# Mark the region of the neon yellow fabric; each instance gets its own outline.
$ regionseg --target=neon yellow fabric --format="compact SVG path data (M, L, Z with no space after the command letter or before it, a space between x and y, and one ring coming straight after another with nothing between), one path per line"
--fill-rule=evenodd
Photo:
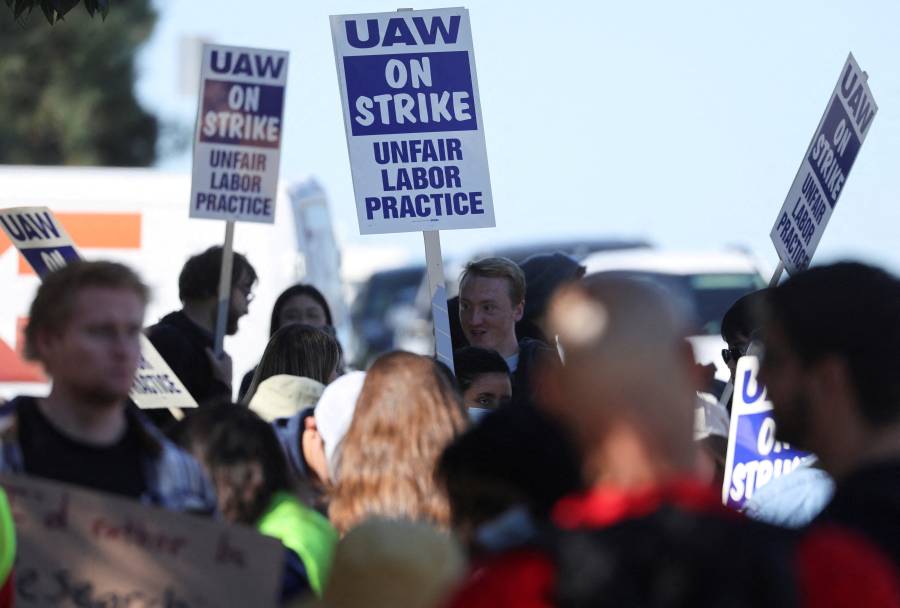
M5 492L0 487L0 587L4 584L8 577L13 567L16 553L16 540L14 523L11 510Z
M274 497L266 513L260 519L256 527L260 533L277 539L298 554L309 576L310 585L315 593L320 596L328 575L339 536L328 520L316 511L304 505L294 496L286 492L278 492Z

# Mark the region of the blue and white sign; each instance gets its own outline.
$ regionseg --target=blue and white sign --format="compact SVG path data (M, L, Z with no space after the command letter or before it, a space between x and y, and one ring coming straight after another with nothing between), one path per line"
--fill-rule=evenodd
M840 195L878 108L867 85L867 77L850 54L822 118L812 140L770 235L779 256L788 272L793 274L807 268Z
M490 182L468 11L463 8L336 16L330 17L360 229L362 234L491 227L495 225Z
M41 280L48 274L82 258L70 236L47 207L21 207L17 208L0 209L0 225L17 249L29 263ZM141 357L130 396L141 409L176 408L196 408L197 403L146 336L141 335Z
M199 104L194 145L193 169L190 217L266 223L274 223L283 123L283 114L288 67L288 52L216 45L203 45Z
M754 492L774 479L790 473L809 457L808 453L796 449L784 442L776 440L776 425L772 413L772 403L766 399L766 389L758 382L759 360L752 356L744 356L737 362L736 381L731 416L722 499L724 504L735 509L740 509L746 500L752 498Z

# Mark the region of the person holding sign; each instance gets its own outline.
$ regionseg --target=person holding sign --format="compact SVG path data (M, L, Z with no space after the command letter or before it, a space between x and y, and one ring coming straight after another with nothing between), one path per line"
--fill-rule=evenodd
M205 251L188 259L179 275L179 295L184 307L167 315L146 331L148 337L191 394L200 405L220 399L231 400L231 360L226 352L220 360L212 353L217 311L217 296L223 247L211 247ZM243 255L235 253L233 258L232 289L226 331L229 336L237 333L239 319L247 313L257 275L253 267ZM157 420L162 424L172 421L170 416L167 420Z
M0 417L0 472L24 473L125 496L172 510L213 513L216 503L212 487L195 460L164 438L127 400L140 359L141 328L149 290L132 270L118 263L77 261L47 275L32 304L25 334L27 359L40 362L54 383L47 398L19 397L4 405Z
M541 341L529 338L517 340L516 323L523 318L525 303L525 276L517 264L507 258L495 257L468 263L460 276L459 318L464 334L470 345L497 351L504 358L512 376L513 402L530 401L532 389L532 373L541 360L556 358L555 351Z
M767 298L769 317L764 335L765 355L762 360L760 380L766 385L777 425L777 438L817 454L821 467L836 480L836 494L813 524L839 524L863 533L900 566L900 366L900 280L880 269L856 263L842 263L801 272L773 290Z

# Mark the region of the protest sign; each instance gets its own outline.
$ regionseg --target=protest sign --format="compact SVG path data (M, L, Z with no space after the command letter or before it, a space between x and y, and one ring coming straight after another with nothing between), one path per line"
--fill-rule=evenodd
M724 505L740 510L746 500L752 498L754 492L774 479L790 473L809 457L808 453L795 449L786 443L776 440L776 425L772 413L772 403L766 399L765 388L758 382L759 358L752 356L744 356L737 363L735 389L731 415L722 498Z
M283 112L288 66L288 52L216 45L203 45L202 68L194 147L190 217L268 223L274 223L281 146Z
M71 238L62 225L47 207L21 207L17 208L0 209L0 224L4 231L38 276L43 279L47 274L81 258ZM141 335L141 358L130 395L131 399L142 409L173 408L197 408L197 403L147 338Z
M850 53L823 116L816 130L770 235L780 259L790 274L804 270L809 264L840 195L878 108L867 84L867 75L861 70Z
M165 511L114 496L29 477L4 475L0 482L7 493L16 527L17 544L16 579L16 606L29 607L60 606L127 606L138 608L153 606L179 608L243 606L275 607L284 553L281 543L242 526L227 525L208 519Z
M360 230L364 234L490 227L495 225L491 191L468 11L462 8L331 16L331 25Z

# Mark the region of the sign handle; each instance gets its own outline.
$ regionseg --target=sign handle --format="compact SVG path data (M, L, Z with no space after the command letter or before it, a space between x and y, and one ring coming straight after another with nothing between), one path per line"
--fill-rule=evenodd
M785 268L783 261L779 260L779 261L769 283L769 287L772 288L777 286L783 273Z
M224 353L224 339L231 296L231 282L233 262L233 248L234 228L235 224L233 220L227 220L226 225L225 238L221 266L218 295L218 304L214 348L215 357L221 357Z
M423 232L426 257L426 267L429 298L432 303L433 333L435 344L435 353L438 360L454 371L452 344L450 337L449 317L445 287L445 277L443 268L440 238L440 232L435 230Z

